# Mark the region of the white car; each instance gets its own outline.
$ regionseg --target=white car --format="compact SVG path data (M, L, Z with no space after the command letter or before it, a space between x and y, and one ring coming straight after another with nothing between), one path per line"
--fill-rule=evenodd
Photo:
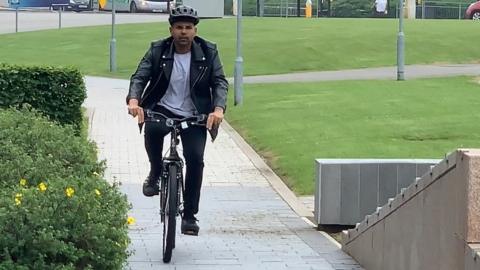
M168 4L170 4L170 8L175 7L175 0L117 0L115 2L115 7L116 11L127 11L131 13L142 12L164 12L164 13L168 12ZM112 10L112 5L111 0L99 0L99 10Z

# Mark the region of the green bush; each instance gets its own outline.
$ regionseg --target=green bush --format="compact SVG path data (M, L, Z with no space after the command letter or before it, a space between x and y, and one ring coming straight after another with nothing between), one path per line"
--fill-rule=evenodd
M373 5L374 1L364 0L337 0L332 2L332 16L337 17L371 17L373 13Z
M77 178L72 177L61 179L49 179L36 186L24 185L18 185L12 188L5 188L0 191L0 244L0 269L34 269L39 270L46 269L121 269L129 255L127 249L129 242L127 231L127 202L124 196L120 194L117 187L108 185L103 179L93 177Z
M256 16L257 14L257 0L243 0L242 3L242 14L245 16ZM224 14L229 16L233 15L234 11L233 10L233 0L225 0L224 3Z
M129 242L126 222L129 205L124 195L120 193L117 186L112 186L99 177L103 172L104 164L97 162L95 146L83 137L73 135L73 127L56 125L37 112L25 108L20 110L12 109L0 110L0 269L121 269L128 256L127 247Z
M26 109L18 110L14 109L0 110L0 156L0 187L10 186L19 179L24 178L29 179L34 185L41 181L54 177L62 178L74 175L81 177L90 176L93 172L102 173L104 169L104 162L98 162L95 145L83 137L75 136L73 130L70 126L58 126L36 112Z
M20 107L24 104L29 104L49 117L49 118L62 124L71 124L78 130L80 130L82 118L81 106L86 97L86 90L83 81L82 76L78 70L74 68L41 67L37 66L27 67L3 64L0 64L0 108L11 107Z

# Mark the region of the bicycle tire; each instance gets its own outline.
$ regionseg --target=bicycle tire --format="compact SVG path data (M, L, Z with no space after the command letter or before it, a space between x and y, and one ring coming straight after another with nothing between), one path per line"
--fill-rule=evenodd
M163 262L166 263L170 262L175 242L176 217L177 211L177 197L178 193L177 178L177 172L178 168L174 165L170 165L168 171L168 178L167 195L165 209L164 213L163 234Z
M159 188L160 205L160 209L161 223L163 224L165 220L165 216L166 216L164 212L166 207L166 203L167 193L166 189L167 187L167 183L168 179L164 179L164 177L163 175L160 179Z

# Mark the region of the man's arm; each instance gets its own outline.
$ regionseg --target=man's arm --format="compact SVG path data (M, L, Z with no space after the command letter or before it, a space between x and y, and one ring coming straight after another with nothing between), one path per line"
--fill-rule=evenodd
M153 62L151 49L153 48L151 46L140 62L135 73L131 77L129 91L126 100L128 107L128 113L134 117L138 116L138 123L144 123L144 115L143 108L139 106L140 100L146 85L150 79L151 75L152 62Z
M135 72L131 77L130 82L129 92L126 98L127 105L130 99L135 99L139 101L148 82L151 76L153 59L152 52L152 47L150 47L141 60Z
M218 53L216 50L213 59L212 68L211 79L214 111L210 113L207 121L207 128L211 129L218 126L224 118L224 114L226 107L226 102L228 89L228 85Z

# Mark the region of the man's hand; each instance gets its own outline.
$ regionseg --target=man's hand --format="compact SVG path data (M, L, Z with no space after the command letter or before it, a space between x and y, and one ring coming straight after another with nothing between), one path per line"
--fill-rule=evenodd
M144 122L144 112L142 107L138 106L138 102L139 103L137 99L130 99L128 103L128 113L134 117L137 117L138 115L138 122L139 124Z
M219 107L216 107L214 111L208 115L208 117L206 125L207 129L210 130L213 128L217 128L223 120L224 116L223 112L224 112L223 108Z

